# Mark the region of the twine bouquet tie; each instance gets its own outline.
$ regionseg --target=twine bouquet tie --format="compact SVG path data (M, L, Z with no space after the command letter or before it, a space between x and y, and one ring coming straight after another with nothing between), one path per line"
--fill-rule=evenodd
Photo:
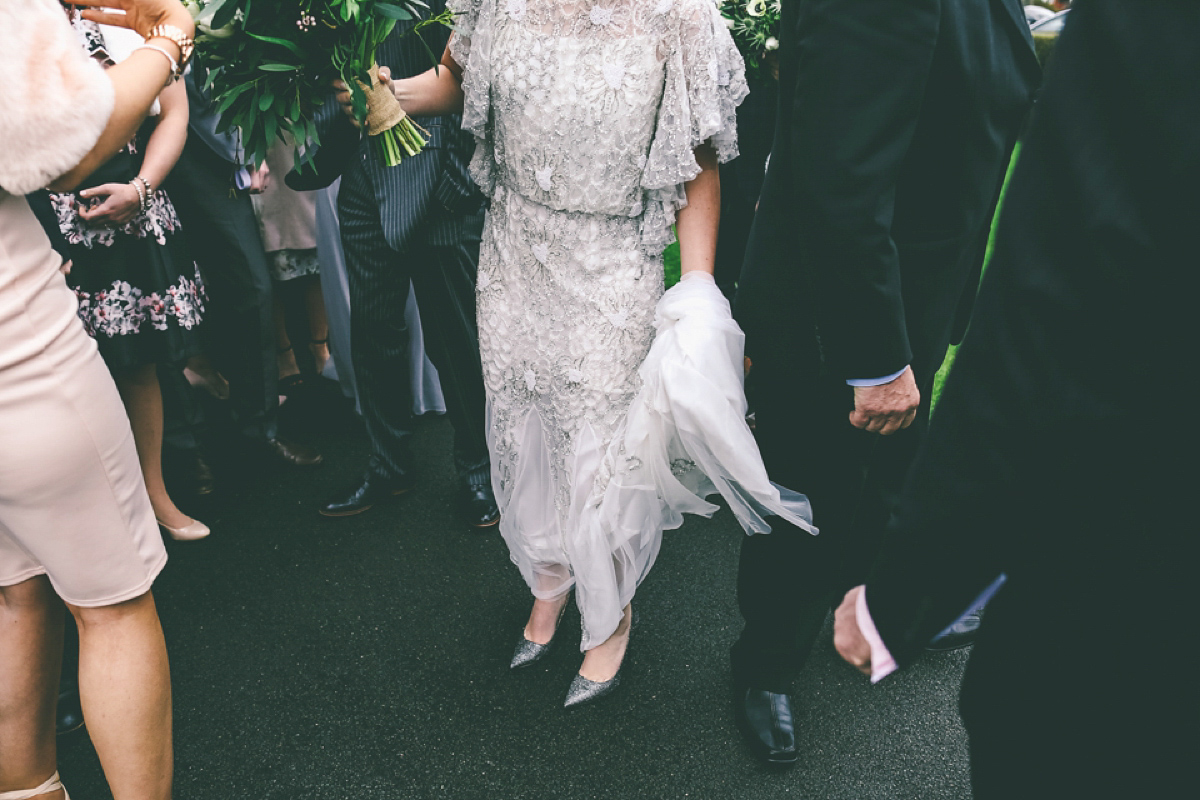
M406 156L415 156L423 149L427 141L428 132L412 121L405 112L389 87L380 81L379 68L376 63L368 72L371 83L362 87L366 95L367 114L365 127L385 165L394 167Z

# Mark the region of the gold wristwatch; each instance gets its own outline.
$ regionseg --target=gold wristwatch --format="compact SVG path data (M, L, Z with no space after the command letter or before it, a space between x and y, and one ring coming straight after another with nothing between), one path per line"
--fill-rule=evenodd
M152 28L145 37L147 41L154 38L164 38L176 44L180 51L180 58L172 79L177 79L182 76L184 70L193 53L194 45L194 40L186 35L181 29L175 26L166 24L160 24Z

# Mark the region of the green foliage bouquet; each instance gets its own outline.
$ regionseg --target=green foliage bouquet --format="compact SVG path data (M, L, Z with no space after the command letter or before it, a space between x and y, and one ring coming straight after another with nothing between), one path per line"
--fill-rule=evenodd
M779 48L780 0L719 0L719 7L736 44L746 64L748 76L754 79L765 80L771 77L772 70L764 65L765 57Z
M372 137L386 165L395 165L405 156L417 155L426 143L419 128L407 117L392 94L378 82L375 50L391 33L397 21L419 19L412 31L436 23L449 24L450 12L421 19L428 6L421 0L182 0L196 19L197 65L207 72L204 82L221 114L220 130L239 129L245 151L255 164L261 164L274 140L287 134L296 142L320 144L313 115L330 95L332 81L342 79L351 89L355 117ZM440 57L426 47L434 65Z

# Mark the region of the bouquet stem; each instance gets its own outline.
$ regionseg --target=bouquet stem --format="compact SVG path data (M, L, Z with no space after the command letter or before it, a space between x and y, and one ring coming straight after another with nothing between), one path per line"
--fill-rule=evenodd
M372 82L371 86L366 88L368 113L365 125L385 166L396 166L406 156L411 157L421 152L427 142L423 135L424 131L408 117L390 90L379 81L378 66L374 65L369 72Z

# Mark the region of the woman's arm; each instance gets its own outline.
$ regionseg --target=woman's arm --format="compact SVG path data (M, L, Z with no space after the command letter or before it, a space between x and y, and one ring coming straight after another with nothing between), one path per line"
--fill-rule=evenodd
M178 80L163 90L159 97L161 108L159 120L146 145L145 155L139 175L150 183L149 192L159 189L181 154L187 137L189 110L185 84ZM95 209L81 208L79 212L81 219L90 224L100 226L122 225L134 218L140 209L141 195L131 183L110 183L87 189L79 194L85 200L105 198Z
M137 50L123 61L105 72L114 87L114 107L107 126L90 152L85 155L78 165L54 181L50 187L58 192L72 189L125 145L132 138L171 74L170 65L161 53L151 50ZM159 24L170 25L183 31L189 37L193 35L194 25L190 15L177 0L79 0L78 5L103 6L125 11L124 15L89 9L84 12L85 17L102 23L127 27L143 35ZM168 51L177 63L181 55L174 41L160 37L153 39L153 44Z
M161 109L158 122L146 145L145 156L139 175L149 181L152 191L159 189L179 159L187 139L189 116L189 108L185 83L181 80L170 84L159 96Z
M702 171L685 185L687 205L677 213L676 232L680 246L681 278L692 272L702 272L711 276L714 272L717 238L720 216L720 184L717 154L710 144L704 144L693 151Z
M381 81L391 88L406 113L415 116L434 116L461 112L463 107L463 93L461 88L462 68L452 59L448 45L443 54L440 66L410 78L392 81L390 71L387 67L380 67L379 74ZM354 119L350 92L340 80L334 85L339 89L337 99L346 114Z

